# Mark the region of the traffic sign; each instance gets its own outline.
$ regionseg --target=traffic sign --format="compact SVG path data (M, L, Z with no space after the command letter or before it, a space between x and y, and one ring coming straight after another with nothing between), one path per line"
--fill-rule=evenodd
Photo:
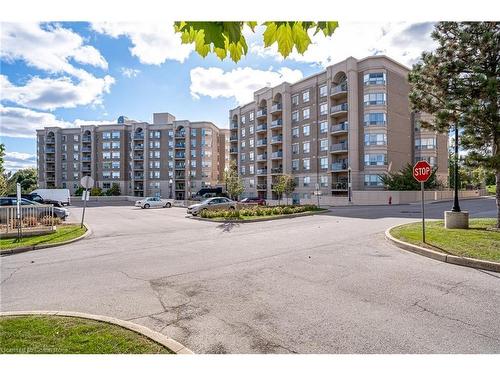
M88 176L83 176L85 177L82 177L81 181L80 181L83 188L88 189L92 188L94 184L94 180L92 177Z
M425 182L429 179L431 175L432 169L430 165L427 161L423 160L416 163L413 168L413 176L417 181L421 182Z

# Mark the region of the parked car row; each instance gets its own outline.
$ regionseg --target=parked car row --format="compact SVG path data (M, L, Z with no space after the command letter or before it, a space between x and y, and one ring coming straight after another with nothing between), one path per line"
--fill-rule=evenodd
M17 205L17 197L0 197L0 207L4 207L15 206ZM60 207L54 206L53 209L53 216L62 219L60 220L65 220L69 214L68 210ZM43 205L40 203L23 198L21 198L20 205L25 206L37 206Z
M157 197L147 197L143 199L135 202L135 206L143 209L156 208L168 208L172 207L174 203L174 199L164 199Z

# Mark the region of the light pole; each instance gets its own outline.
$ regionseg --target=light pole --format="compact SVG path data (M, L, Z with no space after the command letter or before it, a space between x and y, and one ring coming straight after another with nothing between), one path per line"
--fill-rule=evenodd
M351 178L351 168L349 165L348 170L348 201L350 204L352 200L351 195L351 185L352 187Z
M455 151L454 156L454 203L452 208L452 212L461 212L460 205L459 207L458 192L459 177L458 168L458 124L455 124L455 143L454 147Z
M169 180L169 199L172 199L172 187L173 181L171 177Z

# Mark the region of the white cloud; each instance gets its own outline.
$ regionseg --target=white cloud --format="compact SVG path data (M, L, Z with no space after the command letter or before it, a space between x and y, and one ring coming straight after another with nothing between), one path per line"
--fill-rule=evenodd
M123 76L127 77L128 78L132 78L137 77L137 76L141 71L137 69L122 67L120 70Z
M99 125L116 123L115 121L109 120L85 120L77 119L72 122L67 121L57 118L54 114L45 112L34 111L29 109L16 107L5 107L0 105L0 136L5 137L5 136L19 138L36 138L36 129L41 129L47 126L72 127L78 127L86 125Z
M342 22L331 37L325 37L321 32L314 36L310 35L313 42L302 56L294 50L287 59L319 65L325 67L340 61L350 56L357 58L363 58L368 56L384 54L409 67L418 60L423 50L431 50L435 49L435 42L429 37L432 29L432 23L410 23L406 22L394 23L358 23ZM275 45L264 49L261 39L257 42L251 42L250 53L255 53L263 57L272 57L279 61L283 60Z
M0 57L6 61L24 60L30 66L52 73L66 73L79 77L81 70L73 66L70 61L107 69L108 63L98 50L92 46L86 45L84 39L76 33L59 25L42 25L38 23L2 23L0 42Z
M98 78L83 71L80 81L76 83L69 77L49 78L41 78L36 76L27 81L25 85L21 86L16 86L11 83L6 76L0 74L0 88L2 91L2 101L7 101L31 108L45 110L53 110L57 108L71 108L81 105L97 105L102 104L103 95L110 92L110 87L114 82L114 78L108 75L102 78Z
M213 67L209 68L196 67L190 71L191 82L190 89L192 97L197 99L202 95L214 98L222 97L227 98L234 97L239 105L252 101L254 92L259 89L266 86L274 86L286 81L292 83L304 78L301 70L294 70L287 68L282 68L277 71L269 70L258 70L248 67L235 69L225 73L222 69Z
M36 168L36 155L32 154L16 152L10 152L6 151L4 158L4 166L6 171L14 173L16 171L20 169L29 168Z
M128 37L133 45L130 49L132 55L138 57L139 61L144 64L159 65L163 63L167 60L175 60L180 62L184 62L193 50L192 45L181 44L180 35L175 33L173 27L173 22L165 21L163 22L149 22L145 23L129 22L100 22L92 24L92 28L97 32L108 35L115 38L122 36Z

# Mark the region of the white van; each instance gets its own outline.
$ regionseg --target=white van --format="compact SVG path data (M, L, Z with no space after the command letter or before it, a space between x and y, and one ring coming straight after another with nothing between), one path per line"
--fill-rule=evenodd
M35 193L39 195L44 199L54 200L59 201L64 205L65 205L69 206L71 202L70 201L70 193L69 189L37 189L32 191L32 193Z

